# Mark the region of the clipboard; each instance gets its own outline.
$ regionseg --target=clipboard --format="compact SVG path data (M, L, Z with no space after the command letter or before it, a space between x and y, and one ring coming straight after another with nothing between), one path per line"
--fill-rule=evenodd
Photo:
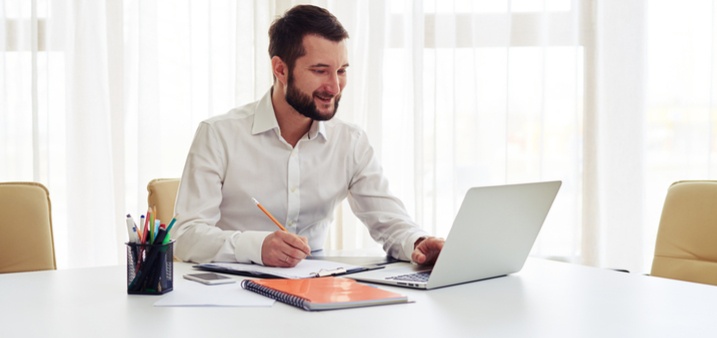
M196 269L258 278L272 278L295 279L314 278L332 276L337 276L384 268L385 267L381 265L361 266L325 260L309 260L305 259L300 262L293 268L269 267L256 264L234 263L224 263L218 262L197 264L192 267Z

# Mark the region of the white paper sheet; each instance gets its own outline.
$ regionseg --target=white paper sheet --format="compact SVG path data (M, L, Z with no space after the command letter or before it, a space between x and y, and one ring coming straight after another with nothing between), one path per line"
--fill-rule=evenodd
M265 297L242 288L239 281L231 284L213 285L206 285L196 282L180 279L182 280L175 280L173 290L153 304L157 307L271 307L275 301L271 298Z

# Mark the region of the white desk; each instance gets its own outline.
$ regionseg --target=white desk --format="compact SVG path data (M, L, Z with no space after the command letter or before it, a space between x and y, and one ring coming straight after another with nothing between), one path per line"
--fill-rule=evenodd
M9 274L0 275L0 336L7 337L248 337L579 337L717 337L717 287L676 281L535 259L530 259L521 272L511 276L428 291L419 291L382 286L408 295L416 303L322 312L307 312L278 302L268 308L160 308L152 305L160 296L126 295L125 266ZM183 273L192 270L189 264L175 263L175 290L180 287Z

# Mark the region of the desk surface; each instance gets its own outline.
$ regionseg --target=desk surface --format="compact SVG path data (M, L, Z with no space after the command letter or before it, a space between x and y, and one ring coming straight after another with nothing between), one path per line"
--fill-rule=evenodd
M505 277L428 291L381 286L408 295L415 303L322 312L307 312L278 302L267 308L157 307L152 306L161 296L126 295L125 272L124 266L8 274L0 274L0 331L3 337L225 337L235 336L260 337L427 337L695 337L713 336L717 330L717 287L529 258L522 272ZM175 263L175 291L180 286L181 275L193 269L189 264Z

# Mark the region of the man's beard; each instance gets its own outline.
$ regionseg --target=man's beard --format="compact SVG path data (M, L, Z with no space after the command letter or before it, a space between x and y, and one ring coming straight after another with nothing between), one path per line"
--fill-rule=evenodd
M312 97L304 94L294 85L293 77L290 76L288 80L288 86L286 96L285 98L288 104L292 106L299 113L315 121L327 121L334 117L338 108L340 99L340 95L334 96L334 104L333 111L327 114L323 114L318 110ZM332 96L324 92L314 92L313 95L323 97Z

